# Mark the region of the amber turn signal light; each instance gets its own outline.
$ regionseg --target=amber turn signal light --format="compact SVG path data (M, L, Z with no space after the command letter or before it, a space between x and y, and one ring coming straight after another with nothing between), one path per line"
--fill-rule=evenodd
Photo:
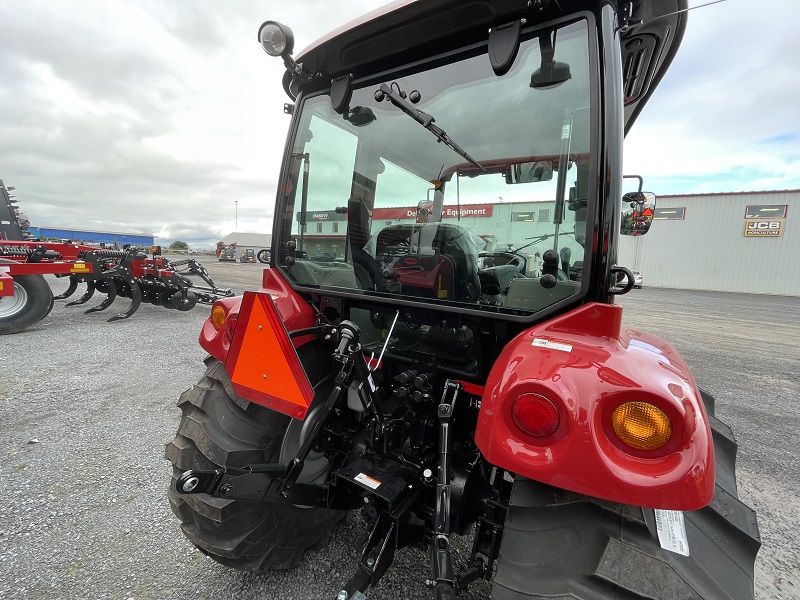
M617 407L612 414L612 427L617 437L625 444L637 450L657 450L667 444L672 436L672 425L667 415L659 408L651 404L643 402L628 402Z
M212 309L211 314L211 319L212 323L217 330L221 329L225 321L226 317L226 313L223 307L219 305L215 305Z

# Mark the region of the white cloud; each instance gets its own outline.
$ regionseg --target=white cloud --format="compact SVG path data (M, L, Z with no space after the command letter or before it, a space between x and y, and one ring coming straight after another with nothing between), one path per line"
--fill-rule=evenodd
M281 108L287 100L280 83L284 66L264 54L255 39L259 24L270 17L292 26L298 51L329 30L384 4L384 0L338 3L316 0L267 6L241 2L166 3L154 0L108 2L89 0L55 3L42 0L3 1L4 22L0 48L0 177L15 187L22 206L34 224L152 232L164 238L211 241L233 231L238 217L238 230L269 232L283 144L289 121ZM626 143L626 172L641 174L656 194L800 187L800 114L795 105L800 92L799 39L792 30L798 11L796 0L773 0L757 10L743 0L734 0L691 12L683 46L665 80L633 128Z
M625 151L625 172L645 175L646 186L657 194L715 192L800 188L800 116L796 99L800 94L800 66L792 57L800 55L800 41L793 30L800 8L795 0L771 0L758 10L743 0L730 0L724 3L689 11L686 35L672 67L628 136ZM690 7L707 1L692 0Z

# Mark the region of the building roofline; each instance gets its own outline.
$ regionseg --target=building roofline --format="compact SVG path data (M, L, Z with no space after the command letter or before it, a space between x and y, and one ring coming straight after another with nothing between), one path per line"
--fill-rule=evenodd
M72 227L62 227L46 225L31 226L40 229L48 229L66 231L71 231L89 233L115 234L118 235L131 235L151 237L155 237L153 233L135 232L105 231L90 229L80 229Z
M787 190L775 190L753 191L729 192L693 193L695 194L661 194L657 195L657 198L671 198L694 197L730 196L758 195L773 194L800 194L800 189L791 189Z

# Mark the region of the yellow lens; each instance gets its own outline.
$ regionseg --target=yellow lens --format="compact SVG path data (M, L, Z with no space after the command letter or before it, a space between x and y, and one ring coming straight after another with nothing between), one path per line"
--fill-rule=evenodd
M615 433L622 442L631 447L638 450L655 450L661 448L672 438L672 426L670 420L664 412L652 404L641 402L630 402L621 405L615 409L612 415L612 426Z
M211 318L212 322L216 329L220 329L224 323L226 318L226 314L224 308L221 306L217 305L212 308L211 314Z

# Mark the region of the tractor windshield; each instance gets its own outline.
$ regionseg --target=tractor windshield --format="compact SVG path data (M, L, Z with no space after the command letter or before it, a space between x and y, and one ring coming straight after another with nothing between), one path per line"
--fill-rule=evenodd
M553 28L523 31L518 55L507 74L495 75L484 46L397 73L354 82L349 102L335 111L328 93L302 98L283 190L279 263L296 287L355 293L379 298L453 304L472 309L520 315L532 314L580 292L583 265L588 265L586 213L593 162L591 125L594 113L590 71L588 25L581 20Z

